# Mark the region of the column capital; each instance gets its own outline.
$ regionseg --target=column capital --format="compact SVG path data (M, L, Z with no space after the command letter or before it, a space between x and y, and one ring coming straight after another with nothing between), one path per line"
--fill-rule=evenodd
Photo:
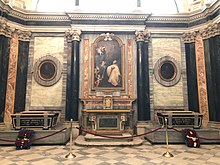
M210 24L204 28L202 29L198 29L194 31L191 31L183 33L182 38L185 43L188 43L195 42L196 37L198 36L202 36L203 39L207 39L211 37L213 37L217 35L220 35L220 22L212 24Z
M3 35L10 38L12 37L13 30L9 27L11 26L8 26L6 21L4 20L0 20L0 35Z
M66 36L68 42L76 41L80 41L81 40L80 36L81 34L81 30L75 29L71 29L73 28L69 29L65 32L65 36Z
M144 31L137 31L135 32L136 42L148 42L150 38L150 33L146 30L142 30Z
M30 31L23 31L18 29L19 30L16 30L17 35L18 33L18 40L25 41L30 41L31 33Z

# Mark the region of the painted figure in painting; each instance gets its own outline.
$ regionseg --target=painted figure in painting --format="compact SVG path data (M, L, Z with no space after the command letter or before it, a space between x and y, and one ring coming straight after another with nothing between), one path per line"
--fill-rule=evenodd
M117 62L118 61L114 60L112 65L108 66L107 71L108 78L108 82L112 84L113 86L117 86L120 82L120 76L121 76L119 68L117 64Z

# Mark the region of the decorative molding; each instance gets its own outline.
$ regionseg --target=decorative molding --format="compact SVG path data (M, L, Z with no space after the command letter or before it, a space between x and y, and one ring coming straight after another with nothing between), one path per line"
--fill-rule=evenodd
M203 114L203 124L206 125L208 124L209 118L208 100L207 88L206 77L205 59L204 50L203 39L201 35L198 35L196 38L195 44L196 60L197 79L198 89L199 108L201 114Z
M14 104L15 98L16 82L17 72L18 54L18 35L16 31L12 34L12 37L10 41L10 53L9 58L8 75L7 83L6 96L5 106L4 117L4 123L11 123L11 114L15 113L14 112Z
M112 33L104 33L99 36L104 36L104 41L111 41L113 36L115 35Z
M133 98L134 98L134 94L133 89L134 89L133 78L133 65L134 67L133 63L134 59L133 58L133 41L132 39L128 39L127 41L128 49L127 47L128 51L127 50L128 54L127 52L128 56L128 76L127 74L128 78L127 84L128 86L128 97Z
M57 21L55 22L63 21L67 21L71 22L71 20L75 21L76 20L84 21L103 20L112 21L110 20L122 21L120 20L127 21L142 21L146 23L144 24L151 23L192 23L206 18L213 14L219 10L220 10L220 1L216 1L213 5L208 6L206 9L189 13L184 13L176 15L177 14L169 15L153 15L144 13L142 14L135 13L131 14L120 13L111 13L113 14L105 13L82 13L78 12L74 13L44 13L21 10L14 8L8 4L6 4L1 1L0 2L0 9L8 15L12 17L15 17L20 19L23 21Z
M93 14L89 13L67 13L67 14L71 20L146 20L148 18L150 14L124 14L112 13L113 14L106 13L108 14L104 13L97 13Z
M135 37L136 42L148 42L150 38L150 33L146 30L142 30L144 31L137 31L135 32L135 36L136 38Z
M220 22L212 24L211 24L202 29L198 29L194 31L190 32L187 32L182 35L182 38L185 43L188 43L195 42L197 36L201 36L203 39L207 39L211 37L213 37L217 35L220 35Z
M81 39L80 37L81 33L81 30L71 29L73 28L69 29L67 29L69 30L65 32L65 35L67 39L67 42L78 41L82 40Z
M89 39L84 39L83 50L83 55L84 53L83 60L83 71L84 69L83 75L84 73L83 82L83 90L82 88L83 94L83 98L89 98L89 53L90 51L89 46L90 48L89 43Z

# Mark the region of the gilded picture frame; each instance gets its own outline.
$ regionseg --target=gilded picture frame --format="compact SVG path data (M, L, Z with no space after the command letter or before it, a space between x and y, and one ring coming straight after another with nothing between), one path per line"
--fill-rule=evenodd
M105 35L100 35L94 42L92 45L92 74L91 72L92 78L92 90L99 90L103 91L116 90L124 90L124 45L119 37L113 35L113 36L107 38L107 40Z

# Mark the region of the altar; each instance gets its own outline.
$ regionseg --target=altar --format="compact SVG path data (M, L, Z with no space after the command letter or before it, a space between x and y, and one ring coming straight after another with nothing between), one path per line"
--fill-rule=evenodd
M125 132L133 134L133 119L134 111L132 108L132 103L135 99L126 99L118 98L106 97L103 99L104 98L92 99L82 99L83 103L82 118L82 124L83 128L92 132L100 133L105 134L120 134Z

